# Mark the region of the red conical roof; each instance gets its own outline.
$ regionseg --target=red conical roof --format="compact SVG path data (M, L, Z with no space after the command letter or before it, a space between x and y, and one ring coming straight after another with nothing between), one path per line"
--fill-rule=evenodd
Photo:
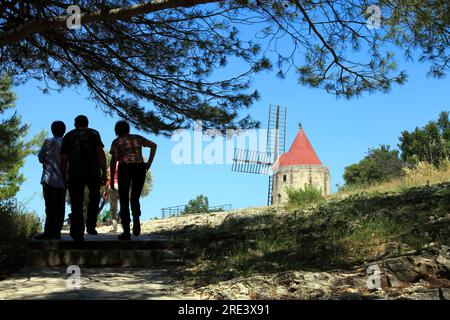
M303 129L300 128L294 141L289 151L289 152L282 154L276 163L276 167L281 167L297 165L322 165L322 164L307 137Z

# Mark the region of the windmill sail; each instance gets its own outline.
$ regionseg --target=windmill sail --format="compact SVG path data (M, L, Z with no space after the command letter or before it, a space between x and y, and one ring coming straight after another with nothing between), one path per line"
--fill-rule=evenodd
M247 173L262 174L269 174L271 169L272 163L271 155L267 153L236 148L234 154L232 169L232 171Z
M279 158L285 151L286 120L287 108L279 106L270 105L267 135L267 139L266 152L254 151L236 148L234 154L232 169L232 171L238 172L269 175L268 201L268 205L272 204L272 191L273 185L272 168Z
M272 155L272 162L274 163L285 150L286 123L287 108L279 106L270 105L269 114L268 128L267 133L267 147L266 151Z

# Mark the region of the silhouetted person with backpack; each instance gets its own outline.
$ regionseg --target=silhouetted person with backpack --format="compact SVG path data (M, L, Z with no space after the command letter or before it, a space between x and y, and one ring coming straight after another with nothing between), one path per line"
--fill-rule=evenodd
M70 236L77 242L83 241L85 228L84 221L83 209L84 191L86 186L89 191L89 201L87 210L86 227L87 234L93 235L97 234L96 228L99 205L101 195L100 190L102 185L106 184L106 160L100 135L95 129L88 128L89 122L86 116L81 115L75 118L75 129L66 134L63 140L61 151L61 170L68 186L71 206L72 210L71 219Z
M60 239L65 215L65 203L66 189L60 166L61 151L61 147L66 127L63 121L54 121L51 126L53 137L46 140L38 155L38 159L43 165L43 172L41 180L45 204L45 212L46 216L44 230L43 234L36 236L35 239L39 240Z
M119 240L131 240L130 227L130 204L133 218L133 236L139 236L141 231L140 220L141 210L139 201L144 184L146 175L154 159L156 153L157 145L153 142L139 135L130 134L130 125L125 121L118 121L115 126L115 132L117 137L112 143L110 150L112 156L110 164L110 171L111 177L114 177L116 168L116 162L119 162L118 184L121 219L124 232L119 236ZM149 159L145 163L142 153L142 147L147 147L151 149ZM114 188L114 184L111 184L111 188ZM131 196L130 193L130 186L131 188Z

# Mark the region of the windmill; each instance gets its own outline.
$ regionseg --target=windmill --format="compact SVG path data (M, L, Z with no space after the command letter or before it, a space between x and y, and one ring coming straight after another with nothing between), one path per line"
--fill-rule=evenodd
M276 105L270 105L269 112L269 116L267 132L267 140L266 151L264 152L235 148L232 167L232 171L246 173L269 175L269 180L267 200L268 205L272 204L272 192L273 184L272 167L281 154L285 152L286 119L287 108Z

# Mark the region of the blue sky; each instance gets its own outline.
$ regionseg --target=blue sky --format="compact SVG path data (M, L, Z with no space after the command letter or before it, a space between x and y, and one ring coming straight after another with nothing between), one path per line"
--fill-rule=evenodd
M401 130L411 130L437 118L440 111L450 110L450 83L448 79L438 80L426 78L427 65L411 62L402 62L399 68L408 72L409 80L404 86L394 86L392 93L367 95L351 100L338 99L319 89L311 89L298 85L296 75L291 73L283 80L276 77L274 72L265 72L254 76L254 87L260 91L261 98L249 111L252 117L261 121L263 128L266 124L269 104L277 104L288 107L287 124L286 149L290 147L298 128L297 124L301 122L322 163L330 168L333 190L337 190L335 185L343 183L342 175L345 167L360 160L366 153L368 148L386 144L396 147ZM171 160L171 150L178 143L166 138L146 135L158 144L158 150L152 170L154 177L154 189L148 197L141 200L144 219L159 216L161 208L185 203L199 194L204 194L209 197L210 205L231 204L233 208L266 205L268 180L268 176L237 173L231 171L231 165L176 165ZM15 88L18 98L17 109L23 118L23 122L31 124L30 137L43 129L48 131L52 120L63 120L69 129L73 129L73 118L80 113L89 116L91 126L99 131L107 149L114 138L113 128L117 118L106 115L88 99L88 93L83 90L76 91L72 89L45 95L37 88L43 85L33 80L24 85ZM22 171L27 179L18 195L18 199L23 202L30 211L35 211L39 216L44 217L44 208L40 183L41 168L35 156L29 156ZM240 66L231 64L226 71L231 73L240 71Z

